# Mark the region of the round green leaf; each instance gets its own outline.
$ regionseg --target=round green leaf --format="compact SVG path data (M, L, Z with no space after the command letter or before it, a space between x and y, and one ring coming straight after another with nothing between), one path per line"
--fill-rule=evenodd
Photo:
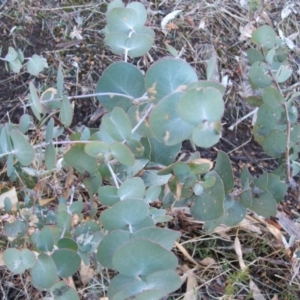
M129 118L122 108L118 108L120 107L115 107L112 111L111 113L105 115L102 119L101 124L103 127L112 138L117 141L121 142L130 138L131 138L131 131L132 129L131 124Z
M31 119L30 115L26 114L23 114L20 119L19 123L19 127L20 131L24 134L28 131L31 125Z
M163 58L153 64L147 72L145 76L145 83L148 94L150 98L154 103L158 103L162 98L174 92L184 91L189 84L193 82L197 81L197 75L193 68L186 62L180 59L172 58Z
M116 93L126 95L134 98L138 98L143 96L146 91L145 89L144 78L141 72L138 68L131 64L124 62L117 62L112 64L104 71L102 76L99 80L96 87L96 93ZM99 101L103 106L106 110L111 111L114 107L118 107L122 108L126 112L132 105L132 100L127 97L117 96L113 95L97 96Z
M130 199L141 199L144 197L145 193L145 185L143 181L140 177L134 177L125 181L121 186L118 191L118 195L121 200Z
M66 282L60 281L56 283L49 289L53 300L79 300L79 297L76 291L65 283Z
M57 273L59 277L65 278L71 276L79 269L81 260L79 256L75 251L68 249L59 249L54 252L51 256L54 261L55 264L57 269Z
M22 134L18 131L14 129L13 128L10 132L10 136L13 142L13 146L15 153L14 153L20 162L23 166L27 166L32 163L33 159L34 159L35 153L33 148Z
M75 215L73 214L77 214L81 213L84 207L84 205L82 201L75 201L77 202L73 202L70 206L69 209L71 213L71 214Z
M174 270L177 266L178 261L176 256L171 252L167 250L159 245L150 241L141 239L137 239L126 244L118 249L115 253L112 260L113 265L116 270L122 275L135 277L138 276L146 276L154 272L166 270Z
M41 290L50 288L55 282L57 279L57 271L56 266L52 258L44 253L40 253L38 257L36 263L32 269L31 270L31 281L33 286Z
M93 157L97 157L101 158L102 157L104 158L109 152L109 147L104 142L100 141L94 141L90 143L89 143L84 146L84 149L85 153Z
M27 70L31 75L38 76L38 75L44 68L46 64L46 60L40 56L35 54L28 60L27 65Z
M113 9L119 7L124 8L124 3L120 0L115 0L111 2L110 2L107 7L106 15L108 15L111 11Z
M7 62L11 62L17 59L18 55L17 51L12 47L9 47L7 55L6 54L5 59Z
M110 231L118 229L130 230L131 226L139 223L147 217L148 213L148 207L146 203L142 200L128 199L129 200L124 200L117 203L113 206L102 213L100 219L103 225L106 229Z
M223 183L219 175L214 171L212 171L206 174L205 179L214 178L216 179L215 183L213 186L204 189L200 196L194 196L192 205L191 209L191 213L194 218L198 220L205 221L210 221L220 218L224 213L224 200L225 196Z
M271 193L267 190L262 193L252 198L252 203L249 207L250 210L252 210L258 214L267 218L269 218L276 215L277 209L276 205L277 205L276 201Z
M8 65L9 65L9 69L15 73L19 73L22 67L22 64L18 58L14 60L9 62Z
M71 216L68 212L64 211L60 211L57 215L57 223L58 227L68 230L70 230L71 226Z
M113 268L112 261L113 256L116 250L127 243L131 240L131 235L132 234L127 231L119 230L117 230L110 233L103 238L98 247L96 258L100 262L102 266L109 268Z
M125 145L120 142L115 142L108 146L113 156L118 162L127 166L130 166L134 164L135 160L133 155L129 148Z
M261 52L261 51L251 48L250 47L247 51L247 56L251 64L255 63L257 61L264 61L264 57L262 53Z
M178 109L180 117L185 121L191 124L196 125L203 122L209 122L218 120L222 117L224 110L224 102L221 94L218 90L214 88L208 87L209 88L196 89L190 90L185 93L180 102Z
M192 141L199 147L205 148L209 148L216 144L219 140L221 136L221 124L218 120L217 122L213 122L209 123L210 122L205 122L197 126L194 130L192 136Z
M182 142L190 136L193 130L194 126L189 123L185 121L179 116L178 109L178 105L183 94L182 92L177 92L163 98L154 109L151 114L149 121L151 129L158 141L167 145L175 145Z
M9 270L15 274L22 274L25 270L33 267L36 261L35 255L30 251L27 249L20 251L17 249L13 248L9 248L4 251L3 255L3 259L6 266Z
M270 156L276 158L282 157L284 155L286 148L286 134L283 132L279 130L272 130L268 136L264 139L262 146L265 152Z
M64 95L62 101L60 109L60 119L62 123L66 128L70 126L72 122L73 118L73 108L70 101L67 96Z
M149 240L152 242L160 245L168 250L171 250L174 245L175 241L180 237L180 232L174 231L169 229L161 228L154 228L150 227L148 228L144 228L140 230L135 232L132 236L132 240L139 239L144 239Z
M267 25L263 25L254 31L252 35L252 41L261 46L267 49L270 49L274 47L276 43L276 36L275 32L271 27Z
M142 3L138 2L131 2L126 6L127 10L129 8L135 10L139 19L137 22L142 25L146 23L147 19L147 12L144 5Z
M36 231L31 237L31 239L36 246L40 251L47 252L51 252L53 248L54 244L54 239L53 234L50 228L46 226L40 231Z
M235 201L234 199L233 204L233 205L227 209L225 209L224 215L221 223L225 225L230 227L235 226L243 220L246 214L247 210L239 201Z
M112 9L107 16L107 21L108 27L111 32L121 32L128 35L136 26L141 26L145 23L142 18L141 20L136 10L129 8L125 8L117 7L113 9Z
M77 244L73 239L69 238L61 238L57 243L57 247L60 249L68 249L76 251L78 250L78 248Z
M52 142L46 146L45 155L45 162L47 170L51 170L55 168L56 164L56 150Z
M272 83L271 77L268 74L268 67L266 64L266 63L258 61L259 62L255 62L251 67L249 71L249 76L252 83L256 86L260 88L265 88L271 85Z
M289 66L283 65L281 65L277 72L276 71L275 78L278 83L282 83L286 81L292 74L293 73L293 69Z
M75 144L64 156L64 161L69 165L75 168L79 173L84 174L87 170L91 175L95 173L97 169L97 162L96 158L92 157L85 152L85 145L83 144ZM97 143L96 146L90 146L94 149L97 148ZM92 144L95 142L91 143Z
M281 93L276 89L273 87L266 87L264 90L262 97L264 103L273 108L278 107L286 102L285 101L285 100Z
M120 201L120 197L118 195L118 190L116 187L112 186L103 186L98 189L98 195L100 202L104 205L108 206L112 206L118 202Z
M159 195L161 194L161 190L162 190L160 186L150 186L146 191L145 195L145 199L143 200L147 203L150 203L158 199Z

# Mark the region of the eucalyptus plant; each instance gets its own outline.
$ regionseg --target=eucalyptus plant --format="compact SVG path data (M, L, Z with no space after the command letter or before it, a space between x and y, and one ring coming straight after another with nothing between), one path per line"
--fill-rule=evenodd
M48 292L52 299L79 299L77 292L60 279L71 276L78 271L81 262L115 270L117 275L113 278L108 289L108 297L113 300L138 299L159 299L180 288L182 281L176 271L178 260L171 250L180 233L167 228L171 219L167 210L173 207L189 206L193 218L204 222L206 230L210 232L221 223L230 226L237 225L245 216L248 208L266 218L276 214L276 204L283 199L287 189L286 178L280 171L264 173L258 178L252 176L245 167L241 175L242 190L239 194L233 193L234 179L229 157L226 153L219 151L215 164L196 151L187 159L179 155L183 141L189 140L194 147L210 148L218 142L222 133L221 119L225 108L223 98L225 87L211 79L208 70L206 80L199 80L195 70L181 58L165 57L157 61L143 74L136 66L127 62L127 58L145 55L154 43L154 32L145 25L147 13L141 3L132 2L125 7L121 1L113 1L107 8L106 42L115 54L124 55L125 61L112 63L103 73L96 86L95 96L106 111L99 128L72 131L70 127L72 122L73 109L64 87L62 67L58 69L56 86L40 94L32 82L29 86L28 102L39 123L34 125L29 115L23 115L19 124L6 124L1 126L0 139L2 160L6 159L7 174L12 179L20 178L27 185L29 192L39 180L53 172L74 169L89 194L89 203L74 201L75 185L69 188L69 197L60 197L58 206L53 210L36 202L33 191L23 194L24 202L18 204L17 214L12 214L9 199L5 202L5 210L12 215L11 222L6 222L4 232L11 245L4 253L3 259L8 269L15 274L20 274L29 269L34 287ZM254 31L252 39L257 46L248 50L248 56L252 66L250 70L250 82L260 91L261 96L249 97L248 102L259 106L257 122L254 128L254 136L269 156L282 159L287 166L291 160L295 175L299 145L299 131L294 100L296 93L284 98L279 85L291 76L291 71L287 64L285 50L281 42L270 27L263 26ZM31 145L29 137L32 130L43 130L43 142L35 146ZM105 209L100 213L94 206L93 201L95 194ZM46 164L42 171L33 167L32 161ZM66 133L70 136L62 141L56 139ZM91 220L85 220L87 204ZM21 246L31 244L30 250Z

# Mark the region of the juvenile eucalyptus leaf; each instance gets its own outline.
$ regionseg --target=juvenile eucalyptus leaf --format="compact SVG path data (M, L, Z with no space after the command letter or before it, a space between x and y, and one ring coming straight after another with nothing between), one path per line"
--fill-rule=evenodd
M131 138L131 131L132 129L130 121L127 115L122 108L116 107L115 107L110 114L106 114L102 119L102 120L101 124L111 137L115 140L121 142L130 138Z
M124 3L120 0L114 0L108 4L106 14L107 16L111 11L113 9L119 7L124 8Z
M67 96L64 95L62 100L62 104L60 110L60 119L62 123L66 128L70 127L71 124L73 119L73 109L71 104L70 101Z
M24 61L24 56L23 52L19 49L17 51L18 55L18 59L22 64Z
M230 193L234 186L234 182L233 173L231 165L230 160L226 153L222 151L219 151L217 157L216 164L214 170L214 171L218 173L218 174L222 180L224 185L224 189L226 194Z
M221 137L221 123L220 121L217 121L213 122L202 122L204 123L198 125L193 131L192 136L192 140L198 147L209 148L216 144L219 140Z
M116 203L115 205L101 213L100 219L105 229L110 231L119 229L126 230L130 230L131 227L143 221L147 217L148 213L148 209L147 205L144 201L140 200L131 199L127 199Z
M59 249L55 251L54 252L51 256L56 266L58 276L64 278L71 276L79 269L81 260L79 256L75 251L68 249Z
M203 89L199 89L188 90L183 96L180 101L178 109L180 117L187 122L194 125L198 125L199 123L206 122L217 121L222 117L224 110L224 102L221 93L215 88L208 87Z
M36 231L31 237L31 239L32 241L39 250L45 252L50 252L53 250L54 242L53 234L50 228L46 226L40 231Z
M82 211L84 207L84 205L82 201L75 201L77 202L73 202L70 206L69 208L70 212L74 215L75 214L80 214Z
M151 129L158 141L165 144L170 146L178 144L182 142L190 136L194 128L194 126L188 122L184 121L180 116L178 110L178 105L183 95L182 91L181 92L173 93L166 97L161 100L151 113L149 121Z
M66 282L60 281L58 283L57 281L54 285L53 284L49 290L51 294L52 297L51 300L79 300L79 297L76 291L65 283ZM42 299L46 300L45 298Z
M9 67L9 69L15 73L19 73L22 67L22 64L18 58L14 59L16 60L11 61L8 63Z
M287 186L284 182L280 180L279 176L277 176L273 174L268 174L268 183L267 188L273 196L278 204L280 202L284 199L284 195L286 194L287 190Z
M134 177L127 180L122 184L118 190L118 195L121 200L130 199L141 199L144 197L145 193L145 185L143 181L140 177Z
M135 139L130 138L132 139L126 139L126 144L129 148L133 154L135 158L143 158L144 150L145 150L143 146L140 142Z
M22 134L18 131L14 129L13 128L10 132L10 136L13 142L13 146L15 153L14 153L17 158L23 166L27 166L31 164L35 156L35 153L33 148Z
M215 75L215 71L217 66L217 57L214 55L208 60L207 61L206 77L208 81L213 80Z
M210 221L216 219L220 217L224 214L224 210L223 206L225 195L223 182L219 175L214 171L210 171L212 172L207 173L206 178L212 177L216 179L215 184L211 187L207 188L202 192L200 196L193 196L193 202L191 209L191 213L194 218L198 220L206 221Z
M146 190L145 195L144 201L147 203L150 203L158 199L159 195L161 194L161 190L162 190L160 186L151 186Z
M249 71L249 76L251 80L257 87L261 88L265 88L271 85L272 83L272 81L270 75L268 75L268 67L265 62L256 61L251 67Z
M231 226L229 227L235 226L243 220L246 214L247 210L239 201L234 200L232 206L226 209L225 209L223 218L221 223L227 226Z
M264 57L262 53L261 52L261 51L251 48L250 47L247 51L247 57L252 65L254 63L257 61L263 61L264 59Z
M45 139L46 143L50 143L52 141L54 128L54 119L52 118L50 118L49 122L47 124L46 128L46 132Z
M184 91L190 83L197 81L197 75L193 68L189 64L184 61L180 59L166 57L159 60L150 67L145 76L145 83L148 94L150 98L155 104L159 102L162 98L176 92Z
M168 229L162 228L148 227L150 228L145 228L138 231L134 232L132 236L132 240L139 239L145 239L160 245L166 249L171 250L174 245L175 241L181 236L180 232L175 231Z
M276 71L275 78L278 83L282 83L286 81L292 75L293 71L291 67L285 65L281 65L281 66L277 72Z
M253 32L252 37L252 41L261 46L267 49L270 49L274 47L276 43L276 36L275 32L271 27L267 25L262 25L264 26L261 26Z
M111 153L116 160L122 164L127 165L125 166L130 166L134 164L135 160L133 155L129 148L125 145L119 142L115 142L108 146Z
M276 205L276 201L271 193L267 190L259 194L256 194L252 199L252 205L249 206L249 209L252 210L258 214L267 218L270 218L271 216L275 216L277 211Z
M60 211L57 215L57 226L64 229L69 230L70 230L71 226L71 216L68 212L64 211Z
M47 170L51 170L55 168L56 162L56 151L54 145L51 143L47 145L45 152L45 161Z
M20 119L19 124L19 128L21 132L21 133L25 134L29 129L31 125L31 117L27 114L23 114Z
M4 251L3 256L3 260L6 266L9 270L15 274L22 274L25 270L33 267L36 261L35 255L30 250L26 249L20 251L17 249L13 248L9 248Z
M187 91L196 89L197 90L201 89L202 88L208 88L208 87L217 89L221 94L223 96L226 90L225 86L222 84L218 82L214 81L203 80L199 80L199 81L194 82L188 85L187 90Z
M287 138L285 133L279 130L272 130L269 135L265 138L262 144L262 146L264 150L268 155L272 157L277 158L281 157L285 152L286 148L286 138Z
M116 187L112 186L103 186L98 189L98 193L99 201L104 205L108 206L112 206L118 202L120 201L120 197L118 195L118 190Z
M171 252L159 245L150 241L141 239L137 239L130 242L119 248L115 253L112 260L112 263L114 267L120 274L133 277L138 276L145 276L149 275L154 272L166 270L174 270L177 266L178 261L176 256ZM124 259L125 256L128 259Z
M146 23L147 19L147 12L144 5L142 3L138 2L131 2L125 7L128 8L135 10L138 16L139 20L137 22L142 25Z
M50 288L56 281L57 279L57 271L56 266L52 258L44 253L40 253L38 257L36 263L31 270L31 281L33 286L41 290Z
M264 90L262 97L264 103L273 108L278 107L286 102L285 101L285 100L281 93L276 89L272 87L266 87Z
M78 249L78 246L76 242L73 239L69 238L65 238L67 237L59 239L57 243L57 247L60 249L69 249L75 251L79 250Z
M38 95L35 87L32 81L31 83L30 81L29 86L30 94L30 98L32 102L34 109L38 114L41 114L43 111L40 101L40 99Z
M133 104L132 100L127 97L137 98L141 97L145 94L146 90L145 89L144 78L141 72L138 68L131 64L124 62L117 62L112 64L104 71L102 76L99 80L96 87L96 93L111 93L111 95L97 96L98 100L103 106L106 110L111 111L114 107L118 107L122 108L126 113ZM126 97L113 95L113 93L123 94Z
M129 242L130 242L132 234L127 231L121 230L115 230L104 237L99 244L97 251L96 257L97 259L101 264L103 266L107 268L113 268L112 260L113 256L117 249Z
M94 141L91 143L89 143L84 146L84 149L85 153L92 157L105 159L106 155L107 157L109 153L109 146L104 143L105 142L99 141Z
M111 32L121 32L125 34L129 34L132 29L134 29L134 27L144 25L143 21L142 24L138 14L134 9L117 7L113 9L112 9L107 16L107 21L108 27Z
M18 55L17 51L12 47L10 46L8 50L8 52L4 59L8 62L11 62L17 59Z
M31 75L38 76L39 73L42 72L45 66L46 62L46 60L42 57L38 55L34 54L28 61L26 65L27 65L27 70Z
M4 208L6 213L7 211L7 213L11 211L13 206L11 201L9 197L5 197L4 202Z
M60 63L58 68L56 80L56 85L57 95L58 97L62 97L63 93L64 83L64 78L62 70L62 64Z
M92 174L88 174L90 175L86 178L84 178L83 182L85 186L89 193L90 197L93 197L94 194L97 193L98 190L102 183L102 178L101 173L97 171L98 172L96 172Z
M64 159L68 165L69 165L75 168L79 173L83 174L87 171L91 174L95 173L97 169L97 162L96 158L92 157L84 152L84 144L76 144L64 155Z
M151 161L162 165L167 166L173 163L181 148L181 143L180 143L173 145L166 145L163 143L158 142L156 139L152 138L149 139L151 150L151 155L150 159Z

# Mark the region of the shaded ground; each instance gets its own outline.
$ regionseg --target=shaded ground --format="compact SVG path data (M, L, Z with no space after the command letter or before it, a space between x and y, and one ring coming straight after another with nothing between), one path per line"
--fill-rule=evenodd
M168 43L178 50L183 50L183 56L197 71L199 78L205 79L205 44L213 45L218 54L220 78L228 75L229 83L225 96L226 112L223 121L223 139L212 149L199 149L202 157L215 159L218 150L222 150L230 155L235 175L238 178L242 168L246 164L254 175L261 174L263 170L274 170L278 163L264 154L260 146L254 142L251 133L251 120L247 119L241 123L232 131L227 128L253 109L245 103L240 95L242 82L242 76L239 58L248 45L248 41L239 41L240 27L245 25L256 16L266 15L274 22L281 22L280 14L286 1L267 1L265 6L258 6L252 12L241 7L239 1L182 1L154 1L149 7L149 20L148 25L156 30L155 46L143 60L133 60L141 69L146 70L152 62L167 54L164 43ZM180 242L194 262L190 260L188 255L178 248L174 249L180 259L181 273L186 274L187 267L197 282L193 287L198 293L198 299L223 299L224 295L228 295L227 299L256 299L249 288L249 277L255 282L266 299L300 299L300 280L296 273L297 264L293 266L291 255L268 228L268 222L249 214L247 221L243 226L212 235L206 235L203 231L203 225L192 220L188 214L180 212L175 216L174 228L184 233ZM49 67L34 82L41 92L55 85L57 66L62 63L65 76L65 86L70 96L93 93L98 79L109 64L121 59L111 54L104 44L102 30L104 26L103 15L107 4L88 1L66 1L61 2L47 1L18 3L14 1L7 1L0 9L0 38L2 49L1 57L5 56L10 45L24 50L25 57L34 54L43 55L47 60ZM23 112L31 113L25 106L29 81L34 79L25 73L15 75L5 70L3 60L0 64L0 116L1 124L10 120L17 123ZM27 276L10 276L4 267L0 266L0 295L6 291L8 299L34 299L40 299L43 295L31 286ZM79 275L74 276L75 285L83 299L98 299L103 295L109 280L108 275L98 274L84 286ZM75 109L73 128L79 125L87 125L98 107L97 100L90 98L74 101ZM300 216L300 207L297 193L290 191L279 209L285 211L294 220ZM160 22L167 13L177 9L183 10L182 16L172 21L173 25L166 36L161 31ZM245 274L240 269L233 241L237 235L242 246L244 262L250 267ZM281 24L286 36L298 30L299 22L292 13L289 20ZM186 284L169 299L182 299L189 288ZM83 40L71 39L70 33L77 29ZM294 84L299 78L296 72L290 84ZM191 151L190 145L186 143L182 151ZM291 63L295 67L294 53L291 53ZM98 127L100 119L92 125ZM159 10L158 14L150 13Z

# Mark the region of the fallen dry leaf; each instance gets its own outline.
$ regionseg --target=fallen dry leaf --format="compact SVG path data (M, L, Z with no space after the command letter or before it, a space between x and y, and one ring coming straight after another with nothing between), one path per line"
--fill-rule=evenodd
M94 268L93 270L90 266L86 266L82 260L81 263L79 271L80 276L82 284L85 286L94 275Z
M6 192L0 195L0 208L4 208L5 207L4 202L5 198L9 198L12 204L12 206L16 206L16 205L18 201L17 195L15 187L13 187L13 188Z
M196 291L197 283L197 281L194 273L193 270L189 269L187 265L184 265L183 268L185 272L187 275L187 280L186 291L183 300L196 300L198 299Z
M261 293L259 289L255 283L254 283L252 279L250 279L250 281L249 285L250 289L252 292L252 296L254 300L265 300L265 298Z
M176 242L175 241L175 245L177 248L184 256L187 260L195 264L196 265L198 265L198 263L191 257L187 251L180 243Z

